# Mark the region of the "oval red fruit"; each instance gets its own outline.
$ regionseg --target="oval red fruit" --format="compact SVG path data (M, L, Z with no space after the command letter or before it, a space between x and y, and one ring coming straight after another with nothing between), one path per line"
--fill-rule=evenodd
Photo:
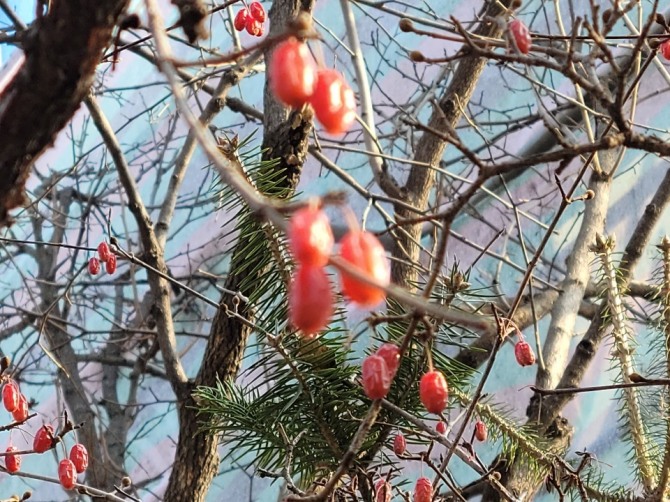
M374 400L383 398L387 395L391 385L391 379L385 362L383 358L377 355L370 355L363 360L362 369L362 376L363 390L367 397Z
M27 400L22 393L19 397L19 403L17 409L12 412L13 419L17 422L21 422L25 421L28 417L29 413L28 408L28 404Z
M326 131L332 134L339 134L345 132L351 125L355 119L356 113L356 102L354 93L340 73L332 69L322 69L318 71L315 89L310 101L317 118Z
M266 14L265 10L260 2L254 1L249 6L249 12L255 19L261 23L265 22L266 18Z
M89 274L94 276L98 274L99 273L101 269L101 265L99 260L95 257L91 257L89 260L88 265L88 270Z
M247 24L247 20L249 17L249 12L247 8L242 8L235 17L234 22L234 26L235 30L239 32L245 29Z
M288 291L289 319L291 325L300 330L306 335L313 335L325 328L333 313L334 298L329 279L324 269L320 266L306 265L300 265L296 271Z
M376 352L376 355L380 356L385 360L390 377L392 378L396 375L398 368L400 364L400 348L396 345L392 343L386 343L381 345Z
M15 411L19 407L20 397L20 392L18 386L14 380L10 380L3 386L2 393L3 404L6 410L11 413Z
M529 54L532 42L529 30L523 22L517 19L511 21L508 25L509 30L515 45L519 52L523 54Z
M64 488L69 490L73 488L76 482L77 476L76 470L75 466L71 460L67 459L64 459L59 462L58 473L59 481Z
M371 278L384 285L388 285L390 278L390 267L383 247L379 241L373 234L363 231L350 231L342 238L340 251L341 257L365 273ZM342 271L341 275L342 291L350 300L363 306L371 307L380 303L385 297L385 290L362 282Z
M444 435L446 433L447 429L446 423L443 421L439 421L436 426L436 431L440 434Z
M98 253L99 256L101 261L106 262L112 254L109 247L107 243L103 241L99 245L97 249Z
M112 274L114 274L117 268L117 259L116 255L112 254L111 254L108 259L105 263L105 268L107 273L111 275Z
M272 55L268 69L268 73L271 88L276 98L283 103L294 108L299 108L305 104L313 94L316 83L317 73L312 58L306 45L292 37L278 45Z
M291 218L288 230L288 236L289 246L295 259L304 264L324 266L326 264L332 250L334 239L329 220L325 212L314 207L309 206L297 210Z
M428 412L438 414L444 410L448 401L448 387L446 379L440 371L430 371L423 375L420 382L420 397L421 401Z
M397 456L401 456L405 452L406 448L406 439L402 433L398 433L394 438L393 445L393 451Z
M417 480L415 487L413 502L431 502L432 498L432 483L428 477L422 477Z
M13 473L20 471L21 461L21 455L5 455L5 466L8 472ZM7 447L6 452L7 453L18 451L17 447L11 445Z
M664 58L664 59L669 60L670 60L670 39L667 39L669 40L665 40L659 47L659 50Z
M519 365L524 366L534 365L536 359L535 355L531 347L525 340L521 340L515 344L515 356L517 361Z
M488 433L486 424L485 423L481 421L477 421L475 424L475 432L474 436L478 441L483 442L487 440Z
M69 458L75 466L77 473L82 473L86 471L89 462L89 458L87 450L83 444L77 443L72 447L70 451Z
M51 425L45 424L38 430L34 438L33 444L33 448L35 452L39 453L43 453L51 448L54 431L53 427Z
M375 484L375 502L390 502L392 497L392 488L389 482L384 479L379 479Z
M263 32L263 27L262 23L253 17L248 15L246 22L246 30L250 35L257 36L262 36Z

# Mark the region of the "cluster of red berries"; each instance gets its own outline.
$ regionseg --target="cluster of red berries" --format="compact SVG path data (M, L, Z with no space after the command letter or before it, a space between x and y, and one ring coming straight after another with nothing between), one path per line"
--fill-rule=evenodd
M376 353L365 358L362 365L362 378L363 390L367 397L374 400L385 398L389 391L393 380L397 372L400 362L400 349L395 345L391 343L385 343L378 349Z
M522 54L529 54L532 44L530 32L527 26L521 21L517 19L508 22L509 38L515 48Z
M60 461L58 468L58 477L61 484L65 489L72 489L76 483L77 479L77 475L85 472L88 466L89 458L87 450L83 444L77 443L70 450L69 457ZM44 424L37 432L34 438L33 445L33 450L37 453L43 453L51 449L57 442L53 427L48 424Z
M270 61L268 71L271 88L277 99L288 106L299 109L307 103L311 104L317 118L326 131L332 134L339 134L345 132L355 120L356 101L354 93L342 75L335 70L324 68L317 69L306 44L292 37L277 46Z
M99 244L97 249L99 257L93 257L89 259L88 268L89 273L94 276L100 273L102 261L105 265L105 269L108 274L114 274L117 268L117 258L115 254L111 252L108 244L104 241Z
M290 323L305 335L312 336L324 329L333 314L335 300L329 279L324 268L327 263L334 244L334 239L327 215L313 203L296 211L290 221L288 231L289 247L298 266L289 285L288 298ZM374 235L360 230L351 230L341 239L340 256L372 279L387 285L390 277L390 269L382 245ZM385 296L384 290L364 283L342 272L341 277L342 293L352 301L360 305L370 307L378 304Z
M3 404L6 410L11 413L15 422L24 422L28 417L28 405L27 398L20 391L17 383L13 380L9 380L2 388L2 396Z
M246 30L250 35L259 37L263 35L264 31L264 23L267 17L264 8L260 2L254 1L247 7L243 7L237 14L234 20L234 28L239 32Z

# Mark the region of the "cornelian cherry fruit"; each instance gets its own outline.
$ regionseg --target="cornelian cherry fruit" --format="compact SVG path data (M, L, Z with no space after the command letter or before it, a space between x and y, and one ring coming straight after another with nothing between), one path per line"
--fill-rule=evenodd
M519 365L524 366L529 366L534 364L536 359L535 355L530 345L524 340L521 340L515 344L515 357Z
M54 435L54 430L51 425L45 424L38 430L34 438L33 444L33 448L35 452L39 453L43 453L50 449L52 445L52 439Z
M393 451L397 456L401 456L405 452L406 448L406 439L402 433L398 433L394 438L393 445Z
M362 366L362 378L363 390L367 397L374 400L384 398L388 394L391 384L391 379L385 361L381 356L375 355L370 355L364 359Z
M246 21L246 25L245 27L247 32L251 35L259 37L263 35L263 24L252 16L248 16Z
M661 43L659 47L659 50L662 55L666 60L670 60L670 39L668 39Z
M28 408L28 404L27 400L22 393L19 398L19 403L17 408L12 413L13 420L17 422L21 422L25 421L28 417L29 413Z
M9 455L5 455L4 459L5 461L5 466L8 472L13 473L20 471L21 461L21 455ZM6 453L16 452L19 449L11 445L6 448Z
M111 275L112 274L114 274L117 268L117 259L116 255L112 254L110 254L110 255L106 262L105 263L105 268L107 273Z
M58 473L59 481L64 488L69 490L73 488L76 482L77 476L76 469L74 464L70 459L64 459L59 462Z
M509 30L515 45L519 52L523 54L529 54L532 43L530 32L526 25L522 21L515 19L509 22L508 27Z
M286 105L296 108L302 107L310 98L314 92L317 78L317 73L307 45L292 37L278 44L272 55L268 69L271 89L277 99Z
M326 131L331 134L339 134L345 132L351 125L355 119L356 105L355 95L341 74L334 69L322 69L318 71L316 86L310 101L317 118Z
M448 387L447 382L444 376L441 372L435 370L425 373L420 380L420 397L421 401L428 412L438 414L444 410L448 401Z
M398 368L400 364L400 350L398 346L392 343L384 343L377 349L376 354L384 359L386 363L389 374L391 379L396 375Z
M429 478L425 477L420 477L417 481L415 486L413 502L431 502L432 498L432 483Z
M20 397L20 392L18 386L14 380L9 380L3 387L2 392L2 396L3 404L6 410L11 413L15 411L19 407Z
M295 211L289 223L288 234L289 247L295 259L302 264L322 266L326 264L333 247L334 239L329 220L325 212L315 207L308 206Z
M246 28L247 21L250 16L249 10L246 8L242 8L235 17L234 22L234 27L236 31L240 32Z
M289 318L290 324L308 336L314 335L325 328L334 311L334 298L329 279L323 267L303 264L297 269L288 290Z
M447 429L446 423L443 421L439 421L436 426L436 431L440 434L444 435L446 433Z
M355 230L349 232L342 238L340 252L342 258L356 267L370 278L384 285L388 285L390 278L390 271L389 264L382 245L376 237L368 232ZM365 283L342 271L341 277L342 291L350 300L363 306L371 307L380 303L385 297L385 290Z
M101 261L105 262L109 259L112 254L109 247L107 243L103 241L99 245L97 249Z
M265 10L260 2L254 0L249 6L249 11L251 16L261 23L265 22L266 18L266 14Z
M77 443L72 447L70 451L69 458L75 466L77 473L82 473L86 471L89 462L89 458L87 450L83 444Z
M389 482L384 479L379 479L375 484L375 502L390 502L392 497L392 488Z
M99 259L95 257L91 257L89 260L88 265L88 270L89 274L94 276L100 273L101 267L101 265Z
M488 433L486 424L480 420L475 423L475 431L474 436L478 441L483 442L487 440Z

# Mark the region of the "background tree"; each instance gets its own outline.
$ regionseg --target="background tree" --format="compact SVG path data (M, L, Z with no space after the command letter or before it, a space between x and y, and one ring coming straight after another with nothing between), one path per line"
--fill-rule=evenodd
M252 500L292 500L374 500L377 480L388 479L398 500L409 500L417 476L431 477L433 493L441 499L519 500L577 498L585 500L665 500L670 490L670 423L667 419L669 246L661 224L670 194L670 175L663 171L668 123L657 105L670 78L664 65L667 24L655 0L596 2L402 2L278 0L264 4L269 13L259 38L233 28L243 2L146 2L63 0L38 4L29 16L0 0L7 22L1 42L17 47L0 80L0 219L3 225L2 351L13 361L2 377L16 379L37 414L5 431L8 440L29 450L33 434L45 421L54 425L67 448L77 439L90 451L91 463L79 492L115 500ZM386 306L361 311L339 296L336 315L322 336L304 337L288 326L286 294L295 266L286 245L286 224L311 195L319 195L339 240L353 219L379 236L392 259ZM278 43L291 36L305 40L319 65L340 70L356 93L360 120L344 135L329 135L313 118L311 106L292 110L276 100L265 67ZM367 400L359 380L362 358L390 340L402 349L401 363L387 399ZM450 396L445 434L436 432L437 416L425 411L417 391L418 379L433 366L448 377ZM27 455L11 489L19 494L25 481L42 497L55 498L48 482L29 480L40 472L52 482L64 448L54 443L53 455ZM102 241L109 242L119 270L90 277L86 266ZM519 368L512 349L524 336L537 353L537 366ZM409 452L395 456L389 448L399 430L410 442ZM348 265L334 254L327 269L335 276ZM478 420L489 428L487 443L474 440ZM528 41L519 22L531 27Z

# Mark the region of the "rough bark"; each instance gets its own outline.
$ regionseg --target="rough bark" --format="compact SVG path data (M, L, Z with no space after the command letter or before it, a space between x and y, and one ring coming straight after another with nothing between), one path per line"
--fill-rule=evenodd
M25 53L25 61L17 74L0 95L0 203L0 227L11 223L10 210L24 203L24 187L35 159L52 144L57 134L72 117L91 87L99 61L112 39L112 32L129 0L62 0L53 3L47 15L38 19L22 36L22 47Z

